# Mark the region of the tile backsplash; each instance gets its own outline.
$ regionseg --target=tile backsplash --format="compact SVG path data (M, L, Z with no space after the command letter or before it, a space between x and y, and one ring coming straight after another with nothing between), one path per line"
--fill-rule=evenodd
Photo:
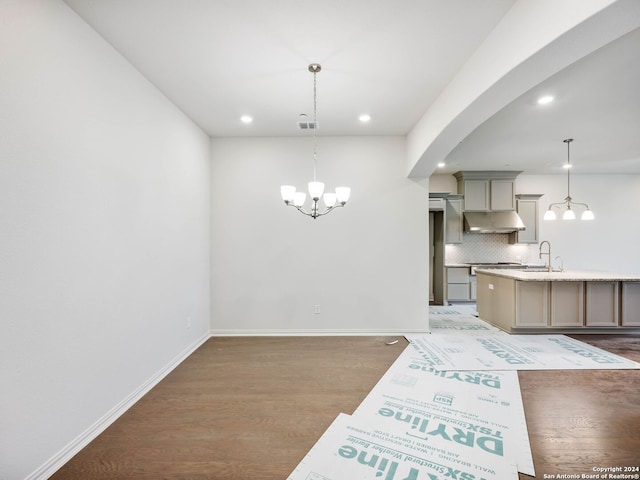
M450 264L459 263L490 262L512 262L531 263L536 264L544 262L538 258L538 245L515 245L509 244L509 235L498 233L469 233L465 232L463 235L463 242L460 244L450 244L445 246L445 263Z

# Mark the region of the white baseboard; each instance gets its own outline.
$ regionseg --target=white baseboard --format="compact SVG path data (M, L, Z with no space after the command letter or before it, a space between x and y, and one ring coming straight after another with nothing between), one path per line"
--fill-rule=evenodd
M211 333L211 337L237 336L403 336L409 334L426 334L430 333L429 328L424 329L406 330L397 331L385 330L339 329L341 330L315 329L268 329L264 330L256 329L212 329Z
M26 478L26 480L45 480L51 476L75 455L99 435L181 363L207 340L212 336L207 332L181 352L139 387L115 406L86 430Z

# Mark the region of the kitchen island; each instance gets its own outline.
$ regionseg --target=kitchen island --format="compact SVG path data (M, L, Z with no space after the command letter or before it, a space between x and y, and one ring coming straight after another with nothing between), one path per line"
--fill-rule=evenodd
M640 276L586 271L544 271L489 269L477 269L477 310L480 318L508 332L519 333L535 332L600 333L638 333L640 329Z

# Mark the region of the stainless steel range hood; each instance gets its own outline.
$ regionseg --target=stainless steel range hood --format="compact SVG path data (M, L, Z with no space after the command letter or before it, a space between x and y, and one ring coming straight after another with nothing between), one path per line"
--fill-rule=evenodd
M509 233L524 230L525 226L521 219L515 211L490 211L486 212L464 212L464 231L468 232L483 233Z

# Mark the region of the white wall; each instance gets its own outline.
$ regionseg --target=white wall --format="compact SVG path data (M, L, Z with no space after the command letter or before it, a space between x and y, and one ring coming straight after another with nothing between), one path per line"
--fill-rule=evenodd
M544 193L540 201L540 239L551 241L553 258L558 255L562 257L565 269L593 270L632 274L640 274L640 256L637 249L640 244L640 226L636 210L640 202L640 175L571 175L571 195L574 201L588 204L595 216L595 220L591 222L577 220L570 222L559 219L553 222L543 221L542 217L550 203L562 202L567 194L567 177L563 175L529 175L521 174L516 181L516 193Z
M283 204L279 190L281 184L292 184L306 191L306 183L312 179L312 144L310 138L212 139L212 332L217 333L358 333L424 331L427 327L428 283L428 232L427 179L417 181L405 178L405 140L401 137L319 137L318 142L318 177L331 190L343 184L352 188L352 197L346 207L314 220ZM320 305L321 314L313 315L314 305Z
M46 470L79 438L139 388L204 338L209 331L209 138L134 69L61 1L49 0L2 1L0 13L0 392L0 478L7 480L46 476ZM191 329L186 328L186 318L191 317Z

